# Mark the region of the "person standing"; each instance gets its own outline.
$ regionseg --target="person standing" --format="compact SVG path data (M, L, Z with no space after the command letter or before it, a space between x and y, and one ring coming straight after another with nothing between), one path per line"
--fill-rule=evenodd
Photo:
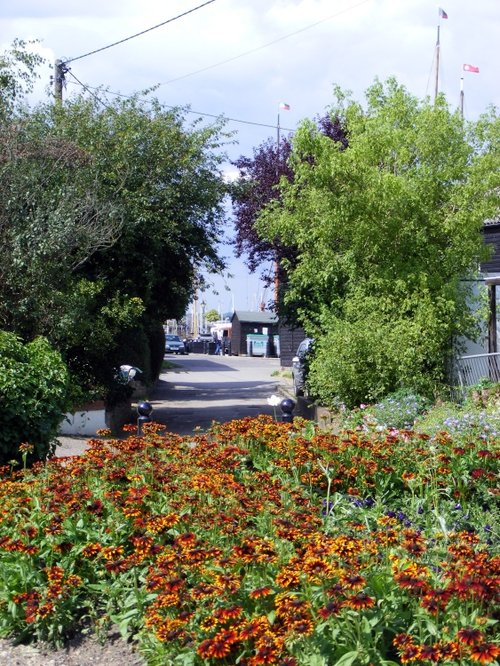
M213 338L215 345L215 349L214 354L216 355L220 355L221 353L221 342L216 331L214 331L213 334Z

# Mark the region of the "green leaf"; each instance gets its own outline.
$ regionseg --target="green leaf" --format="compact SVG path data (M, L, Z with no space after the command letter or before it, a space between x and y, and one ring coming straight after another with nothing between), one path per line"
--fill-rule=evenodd
M333 666L350 666L354 664L359 655L358 651L351 651L344 654Z

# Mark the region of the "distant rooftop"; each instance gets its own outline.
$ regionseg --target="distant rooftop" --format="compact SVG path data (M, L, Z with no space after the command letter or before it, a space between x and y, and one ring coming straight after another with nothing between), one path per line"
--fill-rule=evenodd
M248 311L236 310L233 314L233 319L236 315L239 321L244 322L260 323L264 324L269 323L278 323L278 318L276 314L272 312L268 311Z

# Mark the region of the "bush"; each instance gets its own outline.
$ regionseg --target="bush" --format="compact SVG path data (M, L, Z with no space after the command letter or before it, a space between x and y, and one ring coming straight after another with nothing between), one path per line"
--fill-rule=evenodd
M0 410L0 464L4 464L11 460L21 460L20 444L27 443L34 448L28 460L43 460L55 450L56 436L64 414L69 408L69 372L59 353L53 349L45 338L38 338L31 342L25 344L14 334L0 331L0 397L2 406Z
M421 395L431 398L441 389L445 380L446 360L449 353L450 330L446 328L445 305L433 303L428 293L423 292L420 296L409 296L407 305L399 313L397 300L382 296L364 297L362 293L353 299L346 311L344 318L325 316L324 327L325 333L316 337L315 352L309 377L309 388L325 407L335 406L340 402L350 409L362 403L375 403L401 388L411 387Z

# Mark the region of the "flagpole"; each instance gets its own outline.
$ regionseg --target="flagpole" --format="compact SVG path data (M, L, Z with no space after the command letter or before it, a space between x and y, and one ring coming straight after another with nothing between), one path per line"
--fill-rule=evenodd
M464 78L463 75L460 79L460 110L462 119L463 119L464 113Z
M277 182L279 182L280 174L280 108L281 102L278 107L277 122L277 147L276 174ZM273 268L274 276L274 303L276 307L278 306L279 296L279 282L278 263L277 258L275 255Z
M277 171L276 171L278 178L279 176L279 170L280 148L280 114L278 109L277 120L277 160L276 167Z
M436 61L435 84L435 91L434 100L436 100L438 94L439 82L439 76L440 54L440 26L438 23L437 30L436 53Z

